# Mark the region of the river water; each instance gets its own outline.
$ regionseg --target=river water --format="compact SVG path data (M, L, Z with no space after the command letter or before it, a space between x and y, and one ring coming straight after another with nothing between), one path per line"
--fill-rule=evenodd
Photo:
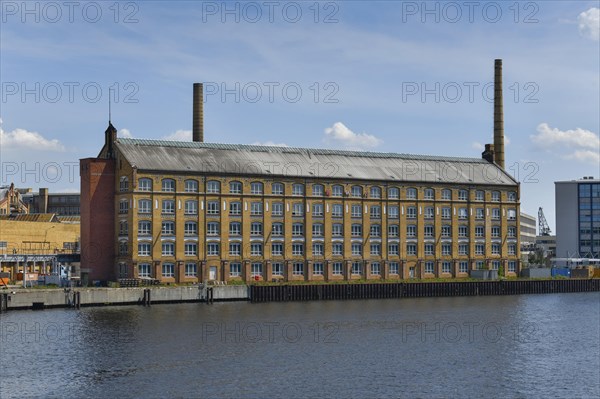
M11 311L0 316L0 397L108 397L115 398L138 397L254 397L259 398L342 397L491 397L600 397L600 293L483 297L432 298L251 304L246 302L205 304L185 304L48 310L44 311Z

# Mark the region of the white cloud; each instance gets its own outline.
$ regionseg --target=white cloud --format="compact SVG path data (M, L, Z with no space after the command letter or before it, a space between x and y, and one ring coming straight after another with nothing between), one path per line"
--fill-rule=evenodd
M325 143L339 145L347 149L363 150L369 148L373 148L378 146L384 142L382 140L372 135L365 133L356 134L352 131L341 122L336 122L333 126L325 129L325 136L323 140Z
M65 150L65 146L56 139L49 140L45 138L37 132L31 132L21 128L17 128L9 132L5 132L0 126L0 146L4 149L20 149L35 150L61 152Z
M579 31L582 36L590 39L595 41L599 41L600 37L600 8L591 8L584 12L580 13L577 19L578 23Z
M128 129L124 128L118 131L118 137L128 138L132 138L133 137L131 133Z
M263 146L267 146L284 147L288 147L288 145L284 143L276 143L272 141L268 141L264 142L256 142L252 143L252 145Z
M483 151L485 148L486 147L482 144L478 142L472 142L472 148L476 150Z
M168 135L162 137L163 140L174 141L187 141L191 142L192 140L192 131L190 130L178 130Z
M562 131L556 128L552 128L546 123L541 123L537 128L538 134L530 136L531 141L540 148L548 150L563 151L561 157L565 159L571 159L589 163L596 164L600 162L600 137L596 134L588 130L578 128L571 130ZM564 154L565 148L572 152Z

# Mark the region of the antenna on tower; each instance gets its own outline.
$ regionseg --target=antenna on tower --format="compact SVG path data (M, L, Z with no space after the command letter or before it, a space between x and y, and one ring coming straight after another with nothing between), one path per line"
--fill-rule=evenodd
M112 88L109 87L108 104L108 108L109 124L111 123L111 92Z

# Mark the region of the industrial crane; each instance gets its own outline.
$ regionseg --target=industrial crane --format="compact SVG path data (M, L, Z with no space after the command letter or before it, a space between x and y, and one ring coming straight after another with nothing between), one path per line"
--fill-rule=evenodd
M542 236L550 236L551 230L544 215L544 213L542 207L540 207L538 211L539 231L539 235Z

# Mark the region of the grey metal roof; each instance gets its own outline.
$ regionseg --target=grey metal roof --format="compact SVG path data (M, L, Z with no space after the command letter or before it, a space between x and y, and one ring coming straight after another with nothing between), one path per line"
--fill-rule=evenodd
M447 183L517 185L513 178L496 165L479 158L467 158L375 152L366 152L285 147L172 141L120 138L116 142L116 147L128 162L140 170L193 173L218 173L240 175L285 176L290 177L374 180L382 181Z

